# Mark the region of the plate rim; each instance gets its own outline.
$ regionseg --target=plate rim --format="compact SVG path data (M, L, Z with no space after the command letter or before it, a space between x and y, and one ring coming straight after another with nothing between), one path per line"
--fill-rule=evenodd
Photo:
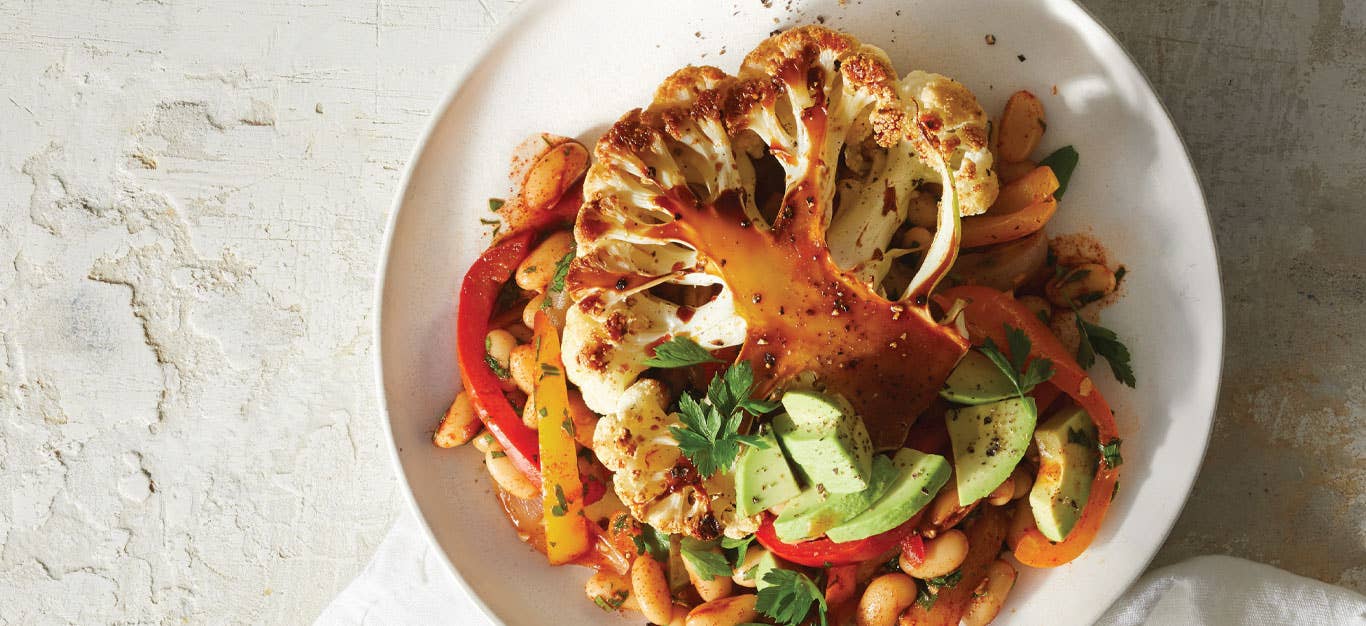
M397 223L418 163L428 147L436 130L464 89L471 75L485 64L498 43L530 17L532 8L546 3L550 0L525 0L512 9L471 56L466 66L448 81L441 98L430 114L409 155L391 201L376 265L374 286L371 294L374 310L371 345L378 417L384 434L390 466L396 476L407 512L415 517L427 545L434 548L444 568L464 594L486 619L495 624L506 623L475 591L439 544L418 503L400 458L389 408L389 397L384 380L384 300ZM1105 614L1146 571L1169 538L1188 502L1207 455L1214 423L1217 418L1226 356L1226 334L1227 312L1224 300L1224 280L1217 238L1204 187L1187 143L1165 102L1159 96L1151 80L1113 31L1091 11L1077 0L1051 0L1071 6L1103 34L1140 81L1144 98L1157 106L1176 140L1184 159L1181 165L1194 183L1195 194L1204 218L1208 246L1213 255L1214 286L1215 290L1217 359L1210 412L1200 429L1200 454L1180 478L1180 506L1162 530L1158 546L1128 578L1122 589L1107 605L1098 607L1085 617L1092 622ZM1050 0L1035 0L1046 4Z
M427 119L424 127L409 154L391 201L379 253L372 295L374 318L371 328L372 367L376 385L375 389L379 421L384 435L389 466L396 476L406 511L400 510L399 515L406 513L416 518L425 544L437 554L440 562L461 591L490 623L503 626L507 625L474 589L440 546L417 501L402 462L394 433L394 424L389 411L389 399L384 377L384 296L388 282L389 261L392 255L397 223L418 163L427 149L436 130L462 92L471 75L486 62L498 43L530 16L532 6L541 4L546 0L525 0L512 9L471 56L467 65L448 81L440 100Z

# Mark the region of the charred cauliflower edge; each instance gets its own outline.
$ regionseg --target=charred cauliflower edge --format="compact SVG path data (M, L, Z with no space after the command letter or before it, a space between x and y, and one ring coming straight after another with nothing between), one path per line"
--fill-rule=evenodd
M907 252L891 246L894 235L907 219L909 204L925 180L942 184L945 206L957 205L962 215L980 214L994 201L997 190L984 113L970 90L945 76L917 71L899 80L883 50L821 27L802 27L768 38L746 57L736 78L714 67L685 67L662 82L649 108L626 113L598 143L584 185L584 204L575 227L579 250L567 283L571 302L563 337L567 372L593 410L604 415L593 438L596 456L614 474L615 491L636 518L664 532L709 539L722 535L738 538L756 531L760 516L742 517L736 512L734 480L724 472L679 483L684 461L668 428L682 423L668 411L669 393L659 381L639 378L653 347L669 336L687 336L711 350L743 344L747 322L736 313L734 297L710 260L684 240L659 238L654 228L675 218L658 200L663 191L685 186L704 203L734 193L748 226L770 228L755 199L755 163L769 152L783 168L788 188L814 172L832 179L843 155L837 207L826 198L825 236L831 257L841 269L879 289L893 260ZM679 316L680 306L648 291L662 284L720 288L717 296ZM796 117L808 114L817 98L824 103L825 131L817 138ZM957 215L953 215L951 233L931 244L941 252L957 253ZM916 276L906 293L937 277ZM603 285L602 276L620 277Z

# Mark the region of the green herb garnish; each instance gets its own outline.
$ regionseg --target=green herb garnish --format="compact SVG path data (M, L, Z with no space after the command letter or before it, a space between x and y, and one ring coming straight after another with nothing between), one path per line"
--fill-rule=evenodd
M690 537L684 537L680 544L680 554L689 564L696 575L703 580L712 580L719 577L726 578L732 576L732 569L722 554L712 551L713 545Z
M632 540L637 550L637 554L648 554L657 561L665 564L668 560L670 539L668 534L659 531L648 524L640 523L638 532L632 536Z
M1079 162L1079 155L1073 146L1069 145L1057 150L1040 161L1038 165L1050 167L1059 183L1059 187L1052 193L1056 199L1061 199L1068 186L1070 178Z
M556 263L555 270L547 289L547 295L542 304L542 309L548 308L552 300L548 295L563 292L566 286L566 280L569 269L574 258L574 251L571 250Z
M504 366L489 352L491 348L491 340L486 337L485 344L486 352L485 357L485 361L489 368L498 378L503 379L509 378L510 374L509 370Z
M1100 445L1100 452L1107 469L1113 469L1123 463L1123 459L1120 451L1120 447L1122 440L1118 438L1113 438L1105 443Z
M655 347L653 356L645 360L644 364L650 367L669 368L676 368L708 363L720 362L697 343L686 337L676 336Z
M1077 356L1078 364L1084 368L1090 368L1095 362L1095 356L1099 355L1106 359L1116 380L1132 388L1136 383L1131 363L1131 356L1127 348L1119 339L1115 332L1099 325L1087 322L1074 310L1080 340Z
M961 570L957 570L949 574L943 576L926 579L926 583L937 588L951 588L958 584L962 578L962 574Z
M563 516L567 514L568 505L567 500L561 485L557 484L555 486L555 495L557 504L550 509L553 516Z
M1010 356L1006 357L991 339L987 338L978 351L988 357L1009 380L1016 389L1018 397L1023 398L1037 385L1050 379L1054 372L1051 360L1044 358L1036 358L1026 364L1032 345L1027 335L1021 330L1007 324L1004 325Z
M755 535L748 535L740 539L733 539L729 537L723 537L721 541L722 547L726 549L735 550L736 552L733 562L733 567L738 570L744 562L748 548L755 538Z
M488 205L490 212L496 212L500 210L505 204L505 200L500 198L488 198Z
M781 569L773 569L766 573L762 580L769 585L759 591L755 607L757 611L771 618L778 624L785 626L795 626L803 622L812 611L814 606L822 626L827 626L826 613L828 609L824 595L811 579L799 572Z
M693 464L701 477L708 478L720 470L728 470L733 466L742 444L764 449L769 445L757 435L739 435L738 430L745 413L759 415L775 410L778 404L750 398L753 387L753 372L748 362L742 360L711 380L705 402L699 402L693 395L685 393L679 397L679 416L683 426L671 426L670 431L678 442L680 450Z

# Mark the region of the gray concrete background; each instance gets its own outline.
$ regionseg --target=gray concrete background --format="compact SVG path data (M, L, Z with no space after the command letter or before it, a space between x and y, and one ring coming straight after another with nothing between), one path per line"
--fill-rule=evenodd
M1083 4L1116 34L1150 79L1188 145L1206 193L1219 248L1226 301L1227 344L1219 409L1206 461L1187 507L1154 565L1162 565L1197 554L1224 553L1268 563L1305 575L1366 592L1366 3L1361 0L1165 1L1083 0Z

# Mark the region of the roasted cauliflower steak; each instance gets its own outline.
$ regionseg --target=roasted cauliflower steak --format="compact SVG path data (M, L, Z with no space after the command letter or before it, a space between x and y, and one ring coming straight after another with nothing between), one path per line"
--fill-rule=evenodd
M688 474L660 464L686 465L669 433L670 416L658 382L641 378L654 346L674 336L687 336L709 350L739 346L739 359L751 362L761 395L778 390L797 377L846 396L863 418L876 448L897 448L968 346L965 339L930 317L929 293L951 266L958 249L960 215L982 213L996 196L985 116L969 90L948 78L920 71L900 79L882 50L821 26L788 30L764 41L745 58L736 77L712 67L686 67L663 81L649 107L628 112L600 139L584 183L584 203L574 228L579 250L566 281L571 302L564 333L566 370L592 409L605 415L595 439L596 455L615 473L617 493L637 517L661 529L706 538L752 532L758 520L737 517L730 478L691 477L690 489L679 489L677 477ZM909 284L885 281L894 259L909 253L893 244L914 195L939 194L936 234ZM706 297L685 304L664 296L683 288ZM660 475L675 477L665 488Z

